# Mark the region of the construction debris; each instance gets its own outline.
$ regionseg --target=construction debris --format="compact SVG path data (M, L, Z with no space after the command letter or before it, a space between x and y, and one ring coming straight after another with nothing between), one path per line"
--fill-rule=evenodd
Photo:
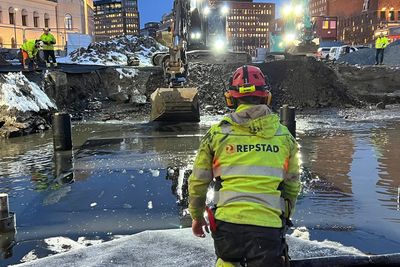
M139 37L128 35L120 37L107 41L99 42L91 44L88 48L81 48L74 51L66 58L61 59L60 62L83 64L97 65L120 66L134 65L145 66L151 66L151 56L156 52L160 52L167 51L167 48L159 43L151 37Z

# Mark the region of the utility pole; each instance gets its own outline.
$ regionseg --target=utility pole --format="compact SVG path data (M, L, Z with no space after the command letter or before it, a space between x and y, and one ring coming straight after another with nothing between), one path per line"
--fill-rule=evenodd
M15 47L12 48L16 48L18 47L17 40L17 35L16 31L17 31L16 27L16 23L17 15L18 8L14 8L14 37Z

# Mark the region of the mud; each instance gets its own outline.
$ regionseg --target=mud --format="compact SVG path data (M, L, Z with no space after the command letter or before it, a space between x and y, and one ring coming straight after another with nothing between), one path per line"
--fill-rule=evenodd
M367 103L377 103L382 102L385 104L389 104L400 103L400 90L399 86L400 82L400 68L394 68L386 66L373 66L359 67L348 65L334 65L332 66L340 82L349 88L351 94L358 99Z

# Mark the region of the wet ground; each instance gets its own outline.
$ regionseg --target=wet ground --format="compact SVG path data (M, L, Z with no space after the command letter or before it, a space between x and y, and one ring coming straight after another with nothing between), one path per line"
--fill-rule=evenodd
M63 236L76 240L80 237L108 240L120 235L130 234L149 229L167 229L187 226L184 202L185 180L192 163L201 138L211 123L217 121L218 117L203 117L201 125L178 125L172 126L152 125L138 121L81 122L73 126L74 155L67 153L52 153L52 132L0 141L0 189L10 195L10 209L17 214L17 232L14 246L1 252L0 266L17 263L32 250L39 257L54 253L43 240L48 237ZM337 241L347 246L353 246L367 253L389 253L400 252L400 209L399 204L400 168L397 157L400 151L400 107L390 107L385 111L365 110L330 110L298 116L298 137L301 148L304 171L302 177L304 185L294 218L295 227L306 226L312 239ZM4 248L11 244L0 242Z

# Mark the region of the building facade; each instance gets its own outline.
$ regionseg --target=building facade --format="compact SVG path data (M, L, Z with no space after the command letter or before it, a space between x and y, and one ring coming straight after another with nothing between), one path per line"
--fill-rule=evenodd
M114 37L126 35L139 35L140 29L140 24L137 0L100 0L95 2L95 36L97 41L106 40Z
M144 28L140 30L140 35L143 36L149 36L155 38L156 38L157 31L159 30L160 24L159 22L149 22L145 24Z
M275 19L275 3L255 3L252 1L223 1L222 5L227 5L229 8L229 13L227 17L227 33L228 39L234 51L244 51L249 53L255 57L257 48L269 48L269 33L273 26L273 23Z
M312 17L315 17L328 16L329 12L329 6L328 4L329 0L310 0L309 5L310 13Z
M57 43L56 48L62 50L64 49L67 39L67 34L72 32L93 35L94 24L93 21L93 0L4 0L0 2L0 47L11 48L19 48L25 39L36 39L40 37L45 27L50 28L52 33L56 38Z
M388 29L398 27L400 26L400 1L392 0L354 0L350 1L342 0L329 0L329 10L330 14L337 16L339 20L338 25L338 39L346 43L353 44L372 44L376 38L375 33L381 29Z

